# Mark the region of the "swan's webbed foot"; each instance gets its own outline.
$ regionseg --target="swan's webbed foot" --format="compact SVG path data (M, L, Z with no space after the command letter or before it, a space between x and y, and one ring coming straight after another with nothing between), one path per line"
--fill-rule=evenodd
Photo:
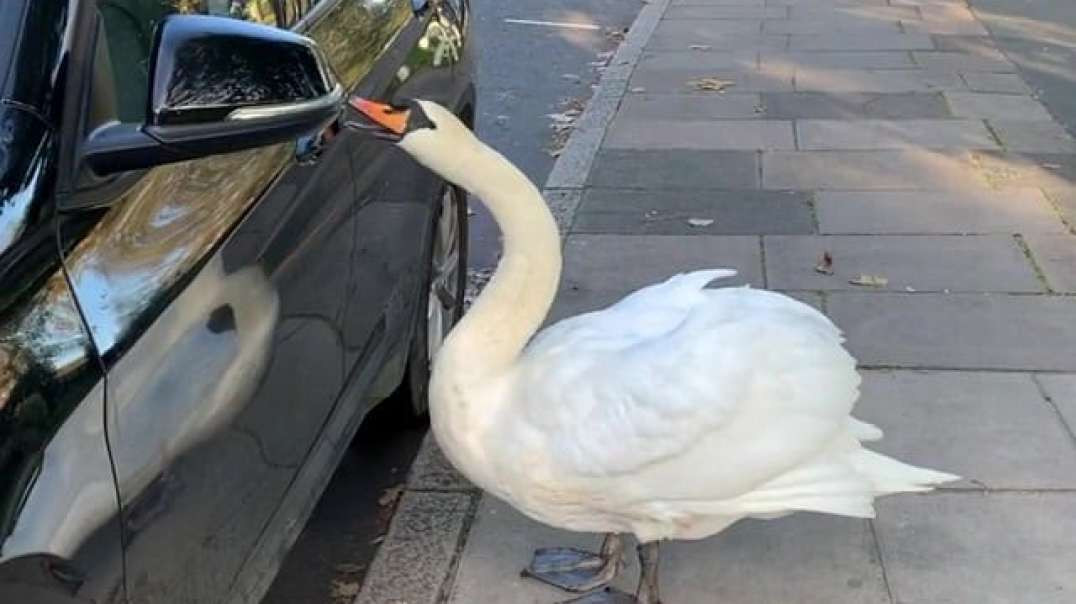
M536 551L531 565L522 572L523 576L535 579L567 591L578 593L588 592L604 586L615 578L623 565L623 545L619 535L611 533L606 536L599 554L571 548L543 548ZM578 600L586 603L591 600ZM595 603L603 601L594 599Z
M607 587L606 588L590 593L578 598L558 603L559 604L637 604L639 602L635 596Z

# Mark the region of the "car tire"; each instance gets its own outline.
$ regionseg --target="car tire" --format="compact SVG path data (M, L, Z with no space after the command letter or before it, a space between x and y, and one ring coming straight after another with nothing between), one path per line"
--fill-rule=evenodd
M467 196L463 189L450 185L445 185L433 213L430 238L423 269L423 285L419 295L414 333L410 344L407 369L401 388L402 400L409 405L411 417L422 422L428 417L429 403L429 383L432 361L448 333L463 315L466 286L468 223Z

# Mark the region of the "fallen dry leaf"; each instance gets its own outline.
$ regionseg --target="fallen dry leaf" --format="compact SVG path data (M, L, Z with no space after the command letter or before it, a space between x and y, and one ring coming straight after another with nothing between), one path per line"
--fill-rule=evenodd
M346 582L337 580L333 580L331 584L331 589L330 596L334 599L351 599L358 595L360 588L359 582Z
M888 280L886 277L874 275L862 274L854 279L849 280L850 284L858 286L873 287L886 287L888 284Z
M404 484L400 484L388 488L383 491L382 494L378 500L378 505L382 507L390 506L396 502L404 490Z
M833 259L831 255L827 250L820 257L815 267L815 271L821 274L828 275L834 274L833 263Z
M735 85L735 82L723 80L716 77L705 77L687 81L687 84L697 90L717 92L722 92L727 88Z
M716 221L713 219L693 218L689 218L687 221L688 224L693 227L704 227L712 225Z
M619 44L624 40L628 31L628 28L624 28L622 29L607 29L605 33L605 37L611 42Z

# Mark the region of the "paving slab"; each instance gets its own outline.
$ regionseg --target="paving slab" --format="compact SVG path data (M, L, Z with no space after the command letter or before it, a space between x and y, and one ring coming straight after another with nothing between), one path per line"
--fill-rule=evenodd
M596 156L588 181L591 186L619 188L670 189L753 189L759 187L759 169L758 154L753 151L626 150L603 149Z
M676 272L727 267L740 271L736 278L722 281L720 285L750 284L762 287L761 248L758 236L674 236L581 234L569 236L565 243L565 263L560 290L549 320L554 320L582 312L599 309L617 301L638 288L665 280Z
M1061 292L1076 293L1076 236L1069 234L1048 235L1040 234L1029 234L1024 239L1036 263L1040 267L1047 282L1053 290ZM1076 353L1076 343L1074 343L1074 353Z
M812 233L813 229L809 194L802 192L746 190L742 191L678 191L668 190L638 191L607 189L591 189L585 194L572 230L576 233L610 233L672 235L747 235L767 233ZM708 224L692 225L690 219L712 221Z
M812 66L798 68L795 73L795 88L799 91L810 91L830 93L861 92L885 93L930 92L965 88L966 84L956 72L934 72L916 69L904 70L886 70L829 68Z
M777 69L790 70L801 67L839 68L852 69L892 69L917 67L908 52L900 51L850 51L818 52L810 51L788 52L760 51L760 64L763 71Z
M930 36L934 41L936 49L940 51L959 52L978 57L1000 60L1007 60L1006 55L1001 51L993 38L977 35L952 35L934 34Z
M354 604L385 604L389 602L406 602L410 604L435 604L439 601L441 586L448 575L472 508L474 495L462 493L415 492L407 491L401 498L392 524L365 581L362 591Z
M815 203L821 232L831 234L917 234L1064 233L1065 227L1040 190L1027 188L1002 191L899 192L895 191L826 191L818 194Z
M788 43L787 36L778 35L746 34L721 34L717 33L701 34L689 37L682 37L672 33L660 36L654 36L646 48L651 51L686 51L691 50L695 47L707 47L709 51L778 50L786 50ZM668 21L667 23L689 23L696 24L705 22L683 21Z
M855 417L880 426L885 433L884 439L868 444L869 448L912 464L943 470L962 476L962 481L947 484L944 488L1025 489L1069 489L1076 486L1076 443L1029 374L1014 373L898 371L864 371L860 399L854 411Z
M746 51L740 50L731 51L713 50L705 51L684 49L672 51L648 51L643 53L635 69L660 70L683 70L687 69L728 70L749 70L757 67L759 51L750 50Z
M671 0L670 7L690 5L709 6L752 6L761 7L767 4L766 0Z
M827 18L806 19L797 17L792 19L784 20L768 20L763 23L762 32L769 34L820 35L837 32L846 35L850 35L899 33L903 31L898 21L894 20L889 21L854 18L839 19Z
M956 71L967 72L974 71L1012 73L1018 72L1016 66L1003 57L983 56L957 51L912 51L912 57L916 64L928 70L943 71Z
M795 7L805 7L815 9L835 9L847 7L853 8L874 7L882 8L888 4L888 0L767 0L767 5Z
M692 45L707 45L715 49L729 49L742 50L768 48L773 49L784 49L788 43L785 35L762 35L760 22L705 20L692 21L678 20L661 21L657 27L646 48L650 50L690 50Z
M1072 354L1072 344L1076 339L1076 297L997 294L916 294L834 292L827 297L828 312L847 334L850 349L860 362L869 366L927 368L1076 371L1076 355Z
M998 145L981 120L934 120L906 119L902 120L800 120L796 122L798 148L808 150L877 150L910 148L997 149Z
M762 32L762 19L756 20L692 20L688 21L676 20L663 20L656 29L652 41L660 36L671 36L676 35L687 38L694 38L700 36L712 36L734 34L757 34Z
M711 5L677 6L673 5L667 10L664 16L664 20L674 20L737 19L749 19L753 20L770 19L783 19L788 17L788 8L781 6L743 6Z
M1059 412L1066 423L1070 433L1076 437L1076 374L1039 374L1035 377L1052 403Z
M920 13L915 7L905 6L889 6L876 4L845 2L825 6L809 3L798 3L789 5L789 19L822 20L890 21L911 20L920 20Z
M1076 154L999 152L982 150L973 152L973 160L978 170L989 183L992 188L1000 189L1021 188L1040 188L1048 194L1052 191L1062 191L1072 187L1076 180Z
M792 122L764 120L685 120L663 119L629 120L614 119L603 142L605 148L641 149L748 150L781 149L795 149Z
M1071 602L1076 588L1076 573L1071 572L1076 560L1073 536L1076 532L1076 495L1070 493L1026 494L965 494L947 493L937 495L891 497L878 502L879 517L875 522L887 571L887 577L895 602L909 603L918 602L994 604L1063 604Z
M1018 74L1008 73L968 72L961 74L969 89L975 92L1012 94L1017 95L1028 95L1032 91Z
M921 33L897 33L875 32L845 34L841 32L832 32L827 34L807 35L793 35L790 39L789 49L794 50L913 50L934 49L934 43L929 35Z
M857 93L831 94L814 92L794 92L790 93L762 93L761 98L765 117L772 119L833 119L856 120L870 118L893 119L936 119L952 117L948 105L940 93L899 93L895 94Z
M714 538L692 542L674 542L662 545L662 599L668 602L796 602L800 604L883 604L888 602L882 570L877 561L873 537L868 523L863 520L800 514L772 521L742 521ZM564 593L519 576L519 571L528 564L535 547L566 546L595 549L600 543L596 536L555 530L531 521L497 500L488 497L481 505L458 575L452 603L532 604L554 602L564 598ZM628 553L626 569L612 585L626 591L634 591L639 566L633 553Z
M929 34L964 35L987 36L988 32L982 24L975 20L929 18L925 14L923 20L911 20L901 23L905 32L919 32Z
M1045 108L1036 100L1027 95L996 94L972 92L948 91L944 95L950 106L954 115L961 117L995 120L1050 120L1049 115Z
M864 290L850 282L863 275L880 276L889 280L886 286L871 289L896 291L1009 292L1042 292L1046 289L1038 279L1031 264L1013 237L1005 235L960 236L788 236L764 236L765 264L768 286L775 289L802 290ZM825 252L833 258L833 275L822 274L814 269Z
M649 92L667 93L698 94L706 96L719 96L718 92L699 89L693 82L703 78L717 78L725 82L727 87L723 92L762 92L791 91L793 86L791 73L786 74L761 72L752 67L748 69L720 69L703 66L681 69L653 68L640 66L633 74L629 86L632 91L640 87Z
M735 119L747 119L764 117L763 105L759 94L732 93L719 95L645 94L630 94L625 97L617 114L621 120L638 119L668 118L674 115L677 119L694 120Z
M1064 127L1054 121L1021 121L994 119L989 123L1007 150L1019 152L1052 153L1076 153L1076 142Z
M970 187L985 187L986 183L975 169L969 154L921 149L900 151L776 151L764 153L762 157L762 176L763 188L804 190L817 189L891 190L966 189Z

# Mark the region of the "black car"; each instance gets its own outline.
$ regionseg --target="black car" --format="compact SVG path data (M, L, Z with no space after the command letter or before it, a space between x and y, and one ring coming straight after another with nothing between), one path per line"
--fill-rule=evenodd
M261 598L368 410L384 399L423 414L430 358L462 310L467 212L465 198L394 147L349 124L362 118L344 102L352 93L396 104L417 97L437 101L470 121L475 113L467 0L0 0L0 602L8 604L91 602L256 602Z

